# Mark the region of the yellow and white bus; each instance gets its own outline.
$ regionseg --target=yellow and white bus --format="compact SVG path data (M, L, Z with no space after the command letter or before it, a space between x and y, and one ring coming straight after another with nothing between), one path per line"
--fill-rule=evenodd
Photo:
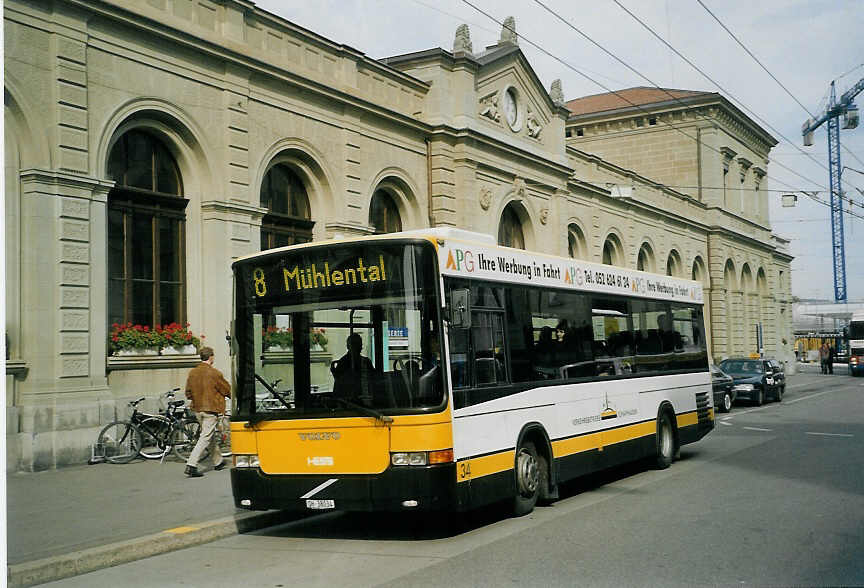
M515 515L530 512L537 501L555 500L559 483L615 464L647 458L668 468L681 445L697 441L715 426L700 283L497 246L490 237L453 229L432 229L278 248L235 261L235 311L232 342L235 382L232 417L233 493L237 507L249 509L429 510L460 511L499 501L511 501Z

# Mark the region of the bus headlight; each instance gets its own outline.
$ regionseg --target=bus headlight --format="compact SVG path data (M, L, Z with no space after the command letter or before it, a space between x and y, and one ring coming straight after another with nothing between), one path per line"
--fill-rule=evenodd
M427 452L397 452L391 453L391 464L394 466L423 466L435 464L450 463L454 461L453 449L440 450Z
M391 463L395 466L427 466L428 460L426 452L399 452L391 454Z
M239 468L256 468L260 466L259 458L257 454L233 454L234 467Z

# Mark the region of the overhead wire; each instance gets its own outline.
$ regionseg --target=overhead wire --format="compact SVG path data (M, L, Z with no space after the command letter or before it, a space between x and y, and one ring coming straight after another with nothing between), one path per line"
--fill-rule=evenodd
M763 64L738 38L704 3L702 0L695 1L702 6L714 19L738 44L778 85L814 119L816 118L802 102Z
M656 38L709 81L722 91L727 96L755 118L777 134L788 143L794 147L828 172L828 167L821 163L811 154L805 151L798 146L751 109L733 94L728 90L716 81L699 67L669 43L651 27L617 0L612 1L634 19ZM773 159L769 158L769 160L790 173L815 184L820 185L819 183L807 178L791 168Z
M542 53L553 59L579 75L610 93L615 95L634 108L646 114L654 114L643 107L633 102L619 92L611 89L574 66L560 58L530 39L508 27L511 32ZM476 5L469 0L461 0L479 13L501 26L506 27L504 23ZM777 162L778 166L783 168L806 181L823 189L819 191L828 191L824 186ZM697 138L682 129L668 122L658 118L658 121L696 142ZM772 180L793 190L797 190L793 186L772 176ZM846 214L864 220L864 216L859 215L849 210L843 210ZM704 147L722 155L721 151L707 144L703 144ZM824 202L817 198L810 196L816 201L830 207L830 204ZM649 183L648 185L665 186L661 183Z
M787 138L753 111L721 85L710 77L700 68L676 49L664 39L646 23L623 5L619 0L613 0L613 2L640 24L667 47L727 95L758 120L770 128L802 154L806 156L828 172L829 168L816 159L812 154L805 151L792 141ZM820 187L825 188L825 186L811 179L804 176L775 159L769 158L769 161L799 177ZM837 196L842 200L847 200L851 203L854 203L851 199L840 194ZM789 186L775 177L774 177L773 181ZM852 153L853 157L858 158ZM829 192L831 190L822 190ZM852 216L858 216L853 213Z
M592 38L559 14L550 8L540 0L534 0L539 6L548 12L554 17L569 27L591 43L634 73L658 89L666 94L674 101L685 107L688 110L692 110L691 106L687 105L676 96L646 76L600 44ZM777 133L800 152L800 154L804 155L820 164L827 171L827 167L816 160L813 155L804 151L787 138L765 121L757 114L748 108L740 100L735 99L745 109ZM819 185L817 182L798 173L794 170L773 159L769 160L790 172L807 181ZM687 61L703 75L722 90L727 93L729 92L712 79L699 68L693 64L677 51L676 52L679 56ZM616 92L610 91L613 93L631 104L637 106ZM786 185L788 187L792 187L772 176L771 179L776 182ZM523 36L519 35L528 42L539 49L543 50ZM695 141L697 139L691 135L684 133L684 134ZM696 115L707 120L707 117L702 116L696 111ZM666 124L680 131L681 130L667 122ZM705 146L712 149L716 152L721 153L717 150L707 145ZM850 204L854 204L850 197L849 200ZM568 65L559 59L564 65ZM846 199L842 194L840 197ZM469 1L465 3L471 5ZM603 87L608 91L610 89ZM597 83L595 80L590 81ZM670 49L675 49L670 46ZM476 10L478 9L472 5Z
M439 8L422 0L412 0L414 3L449 17L458 22L465 22L478 29L494 35L498 32L471 21L466 21L462 17L446 11ZM618 84L624 85L624 82L608 76L602 73L585 68L586 71L615 83Z
M818 118L763 64L749 48L745 46L741 40L721 21L714 12L710 10L702 0L695 0L736 42L783 90L814 120ZM841 143L840 146L844 149L854 158L860 163L864 164L854 153ZM838 79L844 77L859 67L860 65L853 68Z

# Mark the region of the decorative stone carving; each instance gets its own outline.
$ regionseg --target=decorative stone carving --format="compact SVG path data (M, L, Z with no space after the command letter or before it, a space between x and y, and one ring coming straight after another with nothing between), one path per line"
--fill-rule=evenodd
M504 21L502 28L499 44L507 44L518 45L518 37L516 31L515 17L509 16Z
M527 131L529 136L533 138L539 138L543 128L540 124L535 113L534 113L530 107L528 107L526 117L526 125Z
M745 181L747 170L752 166L752 162L747 159L743 157L738 157L737 162L738 160L739 166L739 170L741 182Z
M485 96L480 99L480 115L488 118L496 122L500 122L500 113L498 105L498 93L494 92Z
M525 179L518 177L516 177L513 184L514 188L514 194L517 198L524 199L526 196Z
M723 156L723 164L724 173L727 173L729 170L730 163L737 153L733 150L727 147L721 147L720 150Z
M83 357L71 357L62 359L62 365L60 377L85 377L89 375L89 358L85 356Z
M490 189L483 187L485 188L481 188L479 199L479 204L483 210L488 210L491 204L492 196L492 192Z
M540 221L543 225L547 224L548 219L550 212L549 208L544 208L540 210Z
M564 104L565 100L561 80L557 79L552 82L550 90L550 97L556 106L560 106Z
M453 48L453 53L461 52L472 53L473 51L473 46L471 41L469 28L467 24L461 24L456 30Z
M754 186L756 191L758 191L762 180L767 173L763 168L756 166L753 167L754 179Z

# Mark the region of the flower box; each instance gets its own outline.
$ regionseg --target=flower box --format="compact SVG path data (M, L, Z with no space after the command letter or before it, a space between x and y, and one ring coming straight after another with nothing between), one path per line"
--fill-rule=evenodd
M114 356L150 356L159 355L159 348L155 347L145 347L147 348L142 348L120 349L114 352Z
M161 355L193 355L197 353L197 349L195 345L189 344L190 345L178 346L179 345L166 346L161 349Z
M130 323L123 324L113 323L108 343L114 356L160 355L160 348L163 355L195 355L204 336L197 337L188 329L189 324L183 325L172 323L163 326L159 325L152 329L147 325L134 325Z
M276 345L269 345L265 348L267 352L288 352L292 351L292 347L288 346Z

